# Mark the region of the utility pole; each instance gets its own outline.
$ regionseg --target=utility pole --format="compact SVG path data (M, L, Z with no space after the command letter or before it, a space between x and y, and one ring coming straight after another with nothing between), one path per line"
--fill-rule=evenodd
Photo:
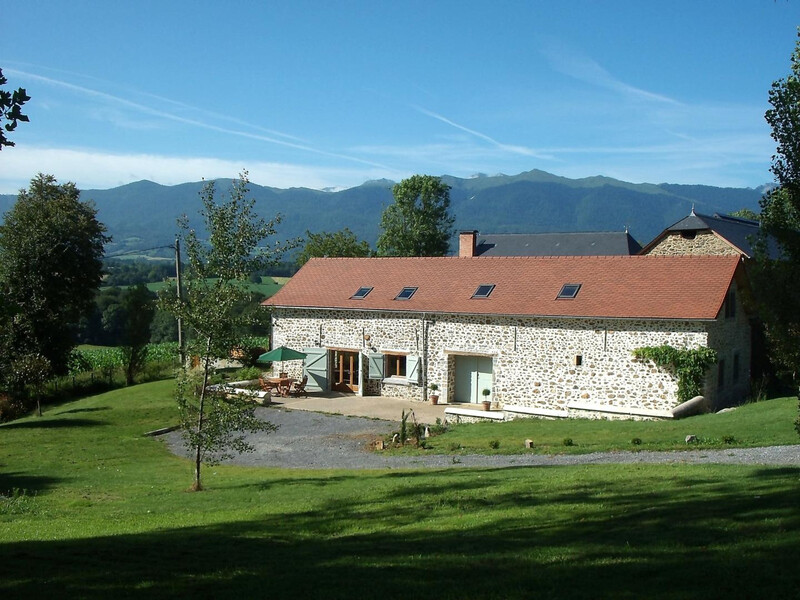
M180 244L179 239L176 239L175 244L176 281L177 287L177 297L180 303L182 300L182 286L181 279L180 256ZM177 319L178 341L181 364L181 368L185 368L186 364L186 358L182 327L182 320L179 316Z

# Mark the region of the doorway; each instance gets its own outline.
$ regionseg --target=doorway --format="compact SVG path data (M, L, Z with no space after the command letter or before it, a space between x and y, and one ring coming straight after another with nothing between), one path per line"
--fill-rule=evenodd
M347 393L353 393L358 392L359 388L360 374L360 360L359 353L354 351L340 350L330 350L330 359L332 371L332 389L336 391Z
M482 356L465 356L457 355L455 359L455 392L454 396L456 402L475 403L493 399L493 362L492 357ZM490 395L485 397L482 393L484 389L490 390Z

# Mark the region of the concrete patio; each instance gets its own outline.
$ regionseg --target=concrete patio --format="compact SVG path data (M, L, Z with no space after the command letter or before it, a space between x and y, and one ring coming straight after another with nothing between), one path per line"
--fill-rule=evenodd
M426 424L434 424L438 418L444 421L446 404L433 405L429 403L418 402L395 398L372 396L361 397L349 394L339 394L335 392L324 395L316 395L312 393L306 398L283 397L273 396L271 405L289 409L372 418L399 422L403 411L407 412L413 410L417 421Z

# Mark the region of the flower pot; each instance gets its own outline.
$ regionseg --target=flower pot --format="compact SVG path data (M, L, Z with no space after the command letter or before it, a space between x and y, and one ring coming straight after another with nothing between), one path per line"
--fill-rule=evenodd
M487 400L482 402L484 411L489 411L491 408L491 401L490 401Z
M431 394L430 397L431 402L433 405L437 405L438 404L439 396L438 394Z

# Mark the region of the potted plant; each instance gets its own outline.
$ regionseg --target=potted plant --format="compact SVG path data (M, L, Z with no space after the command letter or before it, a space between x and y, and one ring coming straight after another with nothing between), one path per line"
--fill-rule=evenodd
M485 411L489 411L491 407L491 402L489 399L490 393L491 395L491 390L487 388L482 389L482 394L484 398L483 402L483 406Z
M428 386L431 392L429 396L432 404L437 405L438 403L439 395L438 391L439 387L436 383L432 383Z

